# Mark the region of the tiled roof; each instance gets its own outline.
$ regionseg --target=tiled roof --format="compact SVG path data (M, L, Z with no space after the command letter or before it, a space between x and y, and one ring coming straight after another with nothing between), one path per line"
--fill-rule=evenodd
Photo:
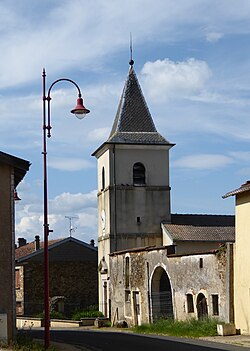
M15 249L15 259L17 260L21 258L25 257L35 252L35 241L32 242L27 244L23 246L19 247ZM54 240L50 240L49 242L49 246L53 245L54 244L63 240L65 239L56 239ZM40 242L40 249L43 249L44 245L44 243L42 242Z
M171 223L162 223L165 229L173 239L175 241L210 241L229 242L233 242L235 239L235 235L234 216L204 215L180 215L176 214L171 216Z
M158 144L169 145L170 143L158 133L145 100L133 67L131 65L129 72L123 91L118 108L113 126L107 142L112 143L127 143Z
M238 188L225 194L222 198L226 198L230 196L236 195L244 192L250 191L250 181L247 181L247 182L241 185L242 186Z

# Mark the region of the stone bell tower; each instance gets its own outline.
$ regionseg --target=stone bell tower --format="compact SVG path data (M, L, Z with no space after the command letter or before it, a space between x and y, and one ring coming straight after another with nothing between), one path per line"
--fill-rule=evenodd
M130 67L111 132L109 138L92 154L98 159L98 246L100 281L100 297L103 312L108 311L107 292L109 273L108 255L112 252L151 245L161 245L161 220L170 220L169 154L169 150L173 145L158 133L145 100L131 61Z

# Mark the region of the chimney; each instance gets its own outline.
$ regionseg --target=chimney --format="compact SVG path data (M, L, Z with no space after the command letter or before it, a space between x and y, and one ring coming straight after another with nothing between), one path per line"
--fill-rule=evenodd
M93 246L95 246L95 242L94 239L91 239L90 241L90 245Z
M26 245L27 243L26 239L22 238L18 238L18 246L19 248Z
M35 251L39 250L40 248L40 237L41 236L37 235L35 237Z

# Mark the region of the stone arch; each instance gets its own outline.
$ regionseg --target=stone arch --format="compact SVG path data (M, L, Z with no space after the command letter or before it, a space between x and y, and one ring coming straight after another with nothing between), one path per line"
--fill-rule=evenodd
M152 313L152 317L154 321L161 318L173 318L173 312L172 291L171 284L168 275L164 269L159 265L155 270L152 277L151 282L151 293Z
M206 298L204 294L200 292L197 297L196 303L197 313L198 319L201 320L208 318L208 311L207 302Z

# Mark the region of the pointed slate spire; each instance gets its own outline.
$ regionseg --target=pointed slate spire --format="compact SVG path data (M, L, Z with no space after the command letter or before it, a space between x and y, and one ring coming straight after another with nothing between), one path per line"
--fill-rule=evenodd
M133 67L133 61L131 61L129 72L123 91L118 108L111 132L107 142L116 143L126 143L159 144L170 144L167 140L158 133L156 129L152 118L141 89Z

